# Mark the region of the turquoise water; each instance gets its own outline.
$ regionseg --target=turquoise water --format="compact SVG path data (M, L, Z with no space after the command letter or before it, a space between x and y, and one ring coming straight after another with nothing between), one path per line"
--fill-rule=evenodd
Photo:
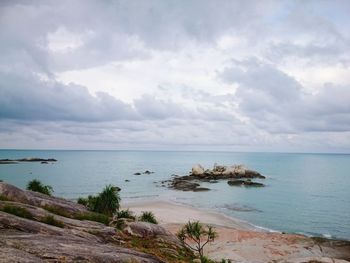
M158 152L136 151L18 151L0 150L0 158L17 158L30 157L55 158L59 161L53 164L25 163L0 165L0 179L23 188L30 179L37 178L48 184L52 185L55 190L55 195L70 198L75 198L98 192L108 183L119 185L122 189L121 195L124 200L164 199L189 204L193 206L214 209L264 228L280 231L329 236L337 238L350 239L350 155L342 154L295 154L273 153L241 153L219 152ZM153 182L171 178L172 174L184 175L188 173L193 164L199 163L207 168L211 168L215 162L219 164L244 164L249 167L260 172L268 178L264 180L266 187L262 188L251 188L231 187L224 181L214 184L202 184L213 190L209 192L185 192L172 190L161 187ZM150 169L154 174L137 176L132 174ZM131 182L124 182L127 178Z

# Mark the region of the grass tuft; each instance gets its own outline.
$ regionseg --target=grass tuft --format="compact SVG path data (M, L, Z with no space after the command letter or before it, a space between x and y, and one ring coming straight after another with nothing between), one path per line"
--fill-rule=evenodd
M7 213L20 217L28 219L33 219L33 216L27 209L10 205L6 205L1 209L0 210Z
M155 217L155 216L152 212L148 211L144 211L138 219L140 221L146 222L154 224L158 224L158 222Z
M47 215L47 216L43 218L40 222L50 225L62 228L64 227L64 223L61 221L57 220L51 215Z

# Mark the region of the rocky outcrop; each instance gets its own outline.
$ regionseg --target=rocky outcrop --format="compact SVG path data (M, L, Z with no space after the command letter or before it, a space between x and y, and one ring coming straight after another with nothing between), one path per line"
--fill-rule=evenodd
M50 208L52 210L57 210L61 211L70 215L74 215L88 212L85 206L72 202L62 198L54 197L49 196L41 193L30 191L24 191L12 185L0 181L0 196L3 196L12 201L26 204L38 207L46 208Z
M196 166L195 164L192 168L191 174L195 176L203 176L205 172L204 168L201 165L197 164Z
M175 178L171 181L170 182L169 187L177 190L188 191L196 191L194 192L203 191L209 191L210 189L208 188L200 187L200 184L195 182L192 182L190 178L188 177L178 177L176 178Z
M231 186L239 186L256 187L263 187L264 185L264 184L256 182L251 181L250 179L245 180L241 180L238 179L234 180L229 180L227 183Z
M0 159L0 164L12 164L20 162L38 162L45 163L52 162L56 162L57 160L53 158L46 159L34 157L28 157L30 158L13 159Z
M183 255L183 249L174 235L166 231L163 227L143 222L127 222L120 231L114 227L88 220L78 220L73 217L89 212L82 206L70 201L61 198L51 197L30 191L26 191L5 183L1 182L0 187L0 211L0 263L6 262L141 262L145 263L174 262L170 260L163 261L168 258L175 258ZM152 244L152 255L141 252L147 244ZM56 208L47 210L48 206Z
M201 165L198 164L193 166L191 170L190 175L184 176L175 176L170 180L161 182L161 186L166 186L173 189L177 190L188 191L207 191L211 189L205 187L201 187L201 182L215 183L219 180L233 180L228 182L229 185L259 186L264 186L263 184L250 181L254 178L264 179L265 177L258 172L250 169L242 165L224 166L215 164L212 170L208 169L205 170ZM238 180L240 179L249 179L247 180Z
M0 212L0 236L1 234L0 247L1 255L0 262L95 262L144 262L155 263L161 261L150 255L139 252L112 244L104 243L92 234L81 234L79 230L71 231L31 220L25 219L2 212Z
M213 180L220 179L230 179L237 178L235 179L244 178L257 178L264 179L265 177L258 172L253 170L249 169L243 165L224 166L215 164L212 170L208 169L206 170L205 171L203 167L199 165L203 170L203 174L193 173L194 169L197 170L197 165L195 165L192 169L191 176L198 176L202 178L213 179Z

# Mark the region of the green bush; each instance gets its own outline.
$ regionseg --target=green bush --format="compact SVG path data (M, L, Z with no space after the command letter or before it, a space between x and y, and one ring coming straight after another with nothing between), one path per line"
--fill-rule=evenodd
M77 201L77 203L82 205L87 206L88 202L88 198L79 197Z
M78 203L85 205L89 210L97 213L101 213L106 215L111 216L118 210L119 210L120 204L120 198L119 194L120 188L111 185L107 185L103 190L102 192L95 196L90 195L86 198L80 198L78 199Z
M139 219L139 221L148 222L154 224L158 224L157 220L156 220L155 216L152 212L148 211L144 211L146 212L142 212L141 216L137 219Z
M12 214L16 216L29 219L33 219L33 215L27 210L24 208L14 206L10 205L6 205L1 209L0 210L7 213Z
M47 216L43 218L40 222L51 225L62 228L64 227L64 223L60 221L55 219L52 215L47 215Z
M53 188L51 186L47 185L43 185L39 180L35 179L29 182L28 183L26 189L29 190L36 192L39 192L45 194L49 196L51 196L53 192Z
M120 218L135 219L135 217L133 213L133 212L128 209L124 210L121 210L116 212L115 215L118 219Z

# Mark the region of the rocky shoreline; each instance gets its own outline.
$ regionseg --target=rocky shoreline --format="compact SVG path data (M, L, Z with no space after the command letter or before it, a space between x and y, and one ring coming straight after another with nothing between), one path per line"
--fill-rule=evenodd
M184 250L177 237L160 226L144 222L127 222L119 229L112 224L108 225L93 221L95 214L89 211L82 205L61 198L48 196L40 193L22 190L12 185L0 181L0 262L26 262L30 263L51 262L139 262L150 263L173 262L190 262L194 255Z
M234 262L291 262L298 263L325 262L346 263L350 258L350 242L346 241L312 238L294 234L272 233L253 230L232 219L206 211L164 202L129 206L132 211L140 212L145 210L154 212L162 225L158 225L137 221L125 221L122 226L117 227L111 217L108 223L96 222L93 213L84 206L68 200L22 189L0 181L0 262L95 262L141 262L146 263L177 262L181 263L196 262L192 253L184 249L175 234L180 227L189 220L196 220L216 226L220 236L206 250L207 255L220 262L222 258L230 259Z

